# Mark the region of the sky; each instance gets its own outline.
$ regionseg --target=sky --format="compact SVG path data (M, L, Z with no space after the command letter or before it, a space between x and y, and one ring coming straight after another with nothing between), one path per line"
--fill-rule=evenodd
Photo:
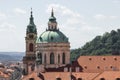
M94 37L98 35L102 35L106 32L110 32L112 30L116 30L120 28L120 0L0 0L0 51L12 51L23 52L26 50L25 47L25 43L26 29L29 22L31 7L33 11L34 21L37 27L38 36L38 38L40 34L45 31L48 26L47 27L48 20L50 16L51 11L52 7L54 10L54 14L57 19L58 24L58 28L69 38L70 45L72 50L73 49L78 48L83 46L86 42L91 41Z

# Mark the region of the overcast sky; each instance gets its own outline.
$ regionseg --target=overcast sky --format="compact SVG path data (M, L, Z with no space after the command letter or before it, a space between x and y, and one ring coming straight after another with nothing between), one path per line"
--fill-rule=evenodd
M34 21L36 25L38 30L38 36L43 32L46 30L47 26L48 19L50 16L51 8L54 8L55 17L57 18L58 26L59 29L68 37L71 44L71 49L81 47L87 42L92 40L95 36L99 35L103 35L105 32L109 32L112 30L118 30L116 29L120 28L120 0L0 0L0 51L25 51L25 38L26 28L29 22L30 13L30 9L32 6L33 11Z

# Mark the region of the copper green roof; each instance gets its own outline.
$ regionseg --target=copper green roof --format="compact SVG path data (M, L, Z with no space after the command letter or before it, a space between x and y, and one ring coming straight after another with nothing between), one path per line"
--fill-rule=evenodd
M32 10L31 13L31 15L29 25L27 27L27 33L37 33L36 25L34 23L34 19L32 14Z
M52 31L48 30L48 31L43 32L39 37L37 40L37 43L43 43L54 42L58 43L56 42L60 43L59 42L63 43L61 42L65 43L63 42L68 42L68 38L61 32L58 30Z
M52 8L51 17L49 18L49 22L56 22L56 18L54 17L54 13Z
M50 26L48 24L48 29L46 29L46 31L42 33L39 37L36 42L39 43L65 43L69 42L67 37L60 31L58 30L60 29L57 29L57 24L56 19L54 16L53 10L52 8L51 17L49 18L49 22L48 23L52 25ZM56 25L53 25L55 22ZM56 28L52 28L52 27L56 27Z

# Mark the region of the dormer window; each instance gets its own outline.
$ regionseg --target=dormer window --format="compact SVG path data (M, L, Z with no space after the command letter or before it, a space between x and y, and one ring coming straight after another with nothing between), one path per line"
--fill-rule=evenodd
M114 60L116 61L117 59L115 56Z
M113 67L114 66L110 66L111 70Z
M40 37L41 42L42 40L42 38Z
M100 69L100 66L97 66L97 69Z
M51 37L52 42L53 41L53 37Z
M103 57L103 60L105 60L107 59Z
M84 66L85 69L87 69L87 66Z
M92 60L92 58L89 58L89 60Z

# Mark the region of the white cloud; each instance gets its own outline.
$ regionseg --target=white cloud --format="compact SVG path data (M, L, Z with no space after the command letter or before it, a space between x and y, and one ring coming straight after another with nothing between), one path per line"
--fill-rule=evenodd
M110 19L115 19L119 17L116 16L109 16Z
M15 26L15 25L5 22L4 21L1 25L0 23L0 31L14 31L16 27Z
M54 8L54 12L57 13L58 16L63 18L61 19L63 20L60 20L62 24L59 24L58 26L63 33L66 34L67 37L69 37L69 40L71 44L71 48L77 48L82 46L87 42L91 40L96 36L102 34L107 31L110 31L112 28L105 25L102 26L98 24L99 25L95 25L86 21L84 20L86 20L84 16L83 16L79 13L72 10L65 6L57 4L52 4L48 5L48 7L46 11L48 12L46 13L50 13L51 12L51 8ZM95 21L98 20L113 20L119 17L115 16L111 16L100 14L98 14L94 16L95 19L92 18L91 20ZM104 22L106 25L105 21Z
M6 19L7 18L6 14L0 12L0 20Z
M101 14L98 14L93 17L97 20L104 20L115 19L118 17L116 16L109 16Z
M70 27L72 27L72 25L83 25L86 24L83 19L85 18L82 15L80 15L81 14L72 10L68 8L66 6L60 5L59 4L50 4L50 5L48 5L48 9L46 11L47 13L50 13L51 12L51 8L54 8L55 12L58 13L58 15L62 15L63 16L63 18L66 18L64 19L65 24L63 24ZM71 25L71 26L70 26Z
M73 11L66 7L62 5L56 4L51 4L49 5L48 6L47 12L49 12L47 13L51 12L51 9L54 8L55 12L61 13L61 14L65 16L66 15L67 16L78 17L83 18L83 16L82 16L78 13Z
M113 0L113 3L120 3L120 0Z
M106 16L101 14L98 14L94 16L94 18L99 20L100 19L106 19Z
M59 25L59 27L63 33L64 32L66 35L66 36L70 38L71 48L74 48L82 46L86 41L87 40L89 40L85 38L85 32L86 34L85 29L81 28L83 27L88 28L88 27L90 28L91 26L88 26L86 22L84 20L84 16L83 16L79 13L72 10L65 6L57 4L50 4L48 7L47 11L46 9L47 13L50 13L51 12L51 8L54 8L55 12L55 14L56 12L58 16L62 16L62 23L63 24ZM93 32L92 31L91 29L88 29L88 33L89 31ZM89 35L87 38L90 37ZM83 38L80 38L81 37Z
M18 8L15 8L14 11L16 14L26 14L26 11L22 9Z

